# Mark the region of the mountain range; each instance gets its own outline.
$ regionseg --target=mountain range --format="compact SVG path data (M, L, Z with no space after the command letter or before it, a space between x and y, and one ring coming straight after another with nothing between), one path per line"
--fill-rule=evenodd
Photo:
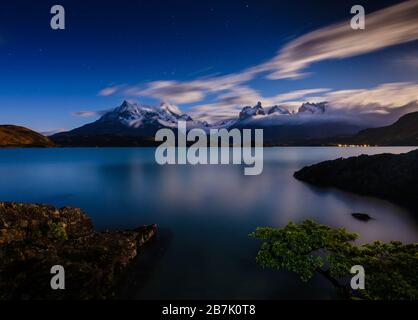
M153 141L156 131L163 128L171 128L176 133L178 121L186 121L188 130L195 128L199 128L209 133L209 129L264 129L264 146L321 146L354 145L411 146L418 145L418 112L412 112L404 115L396 122L387 126L370 128L366 122L359 121L360 115L348 117L341 114L329 107L327 102L315 103L304 102L295 112L283 106L263 107L261 103L251 106L244 107L235 118L227 119L213 123L197 120L182 112L175 106L167 103L163 103L157 106L150 106L124 101L121 105L104 113L98 120L67 132L62 132L46 137L31 130L18 126L6 125L0 126L0 147L67 146L96 147L155 146L160 143Z
M143 105L124 101L121 105L107 112L96 121L70 131L58 133L50 137L52 141L63 146L148 146L155 145L154 138L156 131L162 128L172 128L175 132L179 121L186 121L188 129L199 128L208 132L212 128L241 129L247 128L251 129L260 128L264 129L264 140L267 145L292 145L308 139L319 139L336 135L347 135L354 134L367 127L356 120L334 114L327 114L328 106L326 102L316 103L303 103L296 112L290 112L287 108L280 106L275 106L264 108L260 102L253 107L249 106L243 108L236 118L228 119L211 124L207 122L193 119L190 115L183 113L175 106L165 103L155 106Z
M376 128L365 129L361 131L353 137L348 139L351 143L358 144L364 144L384 146L391 146L395 145L400 146L414 146L418 145L418 112L413 112L403 116L392 125Z

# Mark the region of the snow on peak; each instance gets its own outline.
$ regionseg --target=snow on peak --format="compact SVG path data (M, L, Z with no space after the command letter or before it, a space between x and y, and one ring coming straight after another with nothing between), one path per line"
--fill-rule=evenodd
M320 114L325 112L327 104L327 102L314 103L306 102L307 103L303 103L301 107L298 109L298 113L302 113L307 112L314 114Z
M242 120L249 118L253 116L260 115L265 115L265 112L263 107L262 106L261 102L258 102L255 107L248 106L244 107L240 113L239 115L239 119Z
M125 100L120 106L116 108L112 111L110 112L113 113L118 114L122 116L133 116L138 115L145 111L149 111L153 108L152 107L144 105L140 105L136 103L132 103Z
M174 105L164 102L160 104L160 109L166 112L170 113L174 115L182 115L182 113L178 107Z
M148 125L153 125L171 127L176 127L179 121L187 121L189 127L208 129L209 128L227 128L236 124L240 121L279 121L286 120L281 119L283 115L294 116L306 114L321 114L325 113L327 106L327 102L314 103L306 102L300 106L297 113L292 113L285 106L275 105L264 109L260 101L254 107L248 106L244 107L239 114L239 118L232 118L210 124L204 121L195 120L187 114L182 113L177 106L164 102L156 106L142 105L134 102L124 101L121 105L103 115L98 121L112 121L129 127L136 128Z
M287 115L291 113L290 112L288 109L281 106L276 105L272 107L271 107L268 112L268 115L275 114Z
M167 103L163 103L158 106L151 106L138 104L133 102L129 102L125 100L120 106L105 114L100 120L103 121L115 121L123 124L127 126L137 128L143 125L150 124L177 124L178 121L194 121L189 115L183 113L175 106Z

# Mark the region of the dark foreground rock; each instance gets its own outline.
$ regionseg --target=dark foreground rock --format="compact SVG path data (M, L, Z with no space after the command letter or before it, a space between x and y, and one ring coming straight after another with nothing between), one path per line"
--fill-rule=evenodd
M128 264L137 256L139 247L146 243L155 235L156 229L155 225L141 227L132 231L94 232L91 220L78 208L65 208L57 209L53 207L44 205L9 203L0 202L0 299L96 299L111 298L115 293L115 287ZM62 265L65 269L65 290L52 290L50 284L52 276L50 270L53 265Z
M373 218L368 215L369 214L363 213L352 213L352 216L357 219L363 221L367 222L368 221L372 220Z
M408 153L396 155L392 154L380 154L371 156L363 155L346 159L341 158L336 160L323 162L311 166L305 167L294 174L294 178L316 185L328 187L335 187L364 195L370 195L398 201L412 203L416 204L418 200L418 149Z

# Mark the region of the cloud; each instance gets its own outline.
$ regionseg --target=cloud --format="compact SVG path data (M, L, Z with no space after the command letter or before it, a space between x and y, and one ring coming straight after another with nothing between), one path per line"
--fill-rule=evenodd
M112 109L105 109L107 110L89 111L82 111L72 112L71 115L76 116L82 117L86 117L101 116L110 111Z
M243 106L254 106L258 101L262 102L264 106L283 105L283 104L291 111L296 109L303 103L299 101L293 101L290 99L304 99L323 101L324 97L312 98L311 95L313 94L329 92L332 89L320 88L297 90L270 97L263 97L258 91L246 86L238 86L232 88L227 92L218 96L214 103L195 106L190 111L192 117L203 119L210 122L236 117L241 110Z
M340 90L329 93L324 97L326 100L331 102L335 107L344 108L366 108L370 111L375 106L379 106L376 110L380 108L398 108L414 101L418 101L418 83L398 82L396 83L386 83L370 89Z
M156 81L147 84L146 88L130 87L125 90L125 94L129 96L145 96L157 98L164 101L169 101L173 103L191 103L203 100L204 94L201 87L196 84L190 83L182 83L174 81Z
M408 55L405 55L394 60L395 64L404 68L405 67L407 68L418 69L418 51L417 53L413 55L412 54Z
M226 117L243 105L251 105L261 100L266 105L285 104L295 108L299 102L308 97L317 101L331 99L338 106L369 105L388 105L395 106L405 102L414 96L409 83L385 84L374 89L342 90L333 92L326 88L318 88L294 91L270 97L264 97L257 91L249 87L247 83L263 73L271 80L290 78L294 79L302 77L307 74L304 70L314 63L325 60L347 58L375 51L387 47L412 41L418 39L418 0L410 0L366 15L366 30L352 30L350 26L350 20L328 26L306 34L290 42L278 51L277 55L268 61L236 73L219 76L214 76L188 81L155 81L137 86L119 85L106 88L100 91L99 95L105 96L117 93L132 97L146 97L153 98L176 104L199 103L211 94L216 95L213 102L196 106L190 111L196 115L210 117L211 112L214 118ZM416 65L416 58L411 60ZM393 95L396 91L398 96Z
M187 82L171 81L156 81L147 83L145 86L131 86L125 87L122 93L127 96L146 97L152 97L172 103L193 103L203 100L208 93L217 93L232 90L241 84L247 82L253 78L255 74L256 70L248 70L240 73L210 78L199 79Z
M276 104L285 102L291 100L305 97L312 94L324 93L325 92L331 91L331 89L327 88L318 88L314 89L311 89L297 90L290 92L278 95L272 98L271 99L276 102L272 103L272 104Z
M411 103L414 107L418 101L418 83L404 82L398 82L396 83L386 83L370 88L339 90L332 91L331 89L321 88L298 90L271 97L263 97L256 91L247 87L239 87L220 97L215 103L200 105L192 108L190 112L192 116L198 118L202 117L207 121L216 121L224 119L236 117L244 105L255 105L256 101L261 101L265 107L279 104L286 107L291 111L295 111L305 102L316 102L327 101L334 111L342 113L380 115L393 113L396 109L400 109ZM323 95L316 95L319 93L323 93Z
M45 131L39 132L43 135L49 137L47 136L51 136L58 133L64 132L67 131L63 128L58 128L60 129L57 129Z
M331 59L340 59L363 54L391 46L412 41L418 39L418 1L412 0L380 10L370 14L366 14L366 30L352 30L348 21L333 25L314 31L296 39L288 44L280 50L275 58L260 67L260 69L265 71L277 69L268 76L269 79L295 78L303 76L301 71L313 63L320 61Z
M115 86L107 87L101 90L98 94L100 96L109 96L114 94L123 87L119 85Z
M206 73L214 69L213 65L208 67L202 68L200 69L189 73L188 76L192 76L201 75Z

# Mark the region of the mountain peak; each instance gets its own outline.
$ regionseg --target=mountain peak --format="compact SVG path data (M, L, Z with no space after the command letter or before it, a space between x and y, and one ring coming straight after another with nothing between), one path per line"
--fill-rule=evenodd
M285 115L289 115L290 113L290 111L284 107L276 105L275 105L269 109L268 114L268 115L276 113L279 114Z
M120 114L127 113L138 113L140 107L138 104L129 102L130 101L124 100L122 104L118 107L116 108L112 111L110 112L115 112Z
M169 103L165 102L162 102L160 105L160 109L166 112L168 112L174 115L178 115L178 116L182 115L182 113L178 107Z
M139 104L125 100L121 105L103 115L98 121L101 122L111 123L120 125L121 124L126 127L136 128L145 127L148 125L152 125L158 127L162 125L169 126L176 125L179 120L188 121L194 121L191 117L186 114L184 114L174 105L164 102L156 106L151 106Z
M326 112L327 102L322 102L316 103L306 102L302 104L302 106L298 109L298 113L302 113L307 112L314 114L318 114Z

